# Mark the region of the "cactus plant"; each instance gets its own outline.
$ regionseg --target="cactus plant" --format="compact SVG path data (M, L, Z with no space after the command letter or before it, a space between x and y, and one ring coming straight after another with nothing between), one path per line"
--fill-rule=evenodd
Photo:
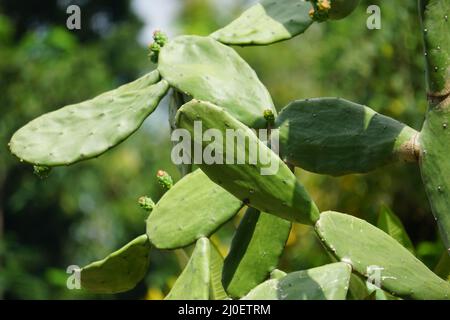
M196 243L190 259L166 299L368 299L449 299L450 292L448 255L450 251L450 163L446 154L450 146L449 109L450 97L450 26L448 19L450 4L449 0L419 0L425 45L429 106L422 130L418 132L407 125L353 102L337 98L306 99L293 101L278 115L270 94L253 69L229 45L265 45L295 37L315 23L347 17L356 7L360 0L262 0L227 26L207 36L179 36L169 40L161 31L155 32L149 58L158 65L156 70L131 83L82 103L65 107L36 119L16 132L10 142L10 151L24 161L32 164L37 175L44 178L54 166L68 165L101 155L130 136L154 110L170 89L172 99L169 110L170 128L191 134L187 158L193 162L179 165L182 179L175 184L167 172L159 171L156 177L166 192L156 204L148 197L141 197L138 204L148 212L147 233L106 258L81 269L81 283L84 288L99 293L116 293L132 289L145 275L150 247L161 249L178 249ZM379 217L378 228L361 219L331 211L321 213L295 173L295 166L318 173L337 176L354 173L365 173L398 160L418 163L426 190L447 251L433 273L414 254L414 248L400 219L387 209L383 209ZM328 251L334 263L311 269L286 273L277 269L292 223L302 223L313 227L319 240ZM245 205L247 211L235 234L230 251L225 259L208 238L226 222L235 216ZM198 123L205 130L225 136L230 129L235 133L231 146L224 140L205 141L195 135ZM197 151L214 153L215 163L196 162ZM251 160L253 146L269 161ZM372 271L380 271L378 282L374 284ZM254 129L266 129L266 138ZM272 143L279 138L280 150ZM235 148L234 139L244 141ZM267 172L269 163L276 170ZM201 168L194 171L193 163Z
M242 300L345 300L347 293L351 272L351 267L345 263L335 263L308 270L295 272L289 274L279 279L272 279L265 282L256 287L247 295Z
M223 270L223 283L228 294L233 297L239 298L245 295L253 288L266 279L269 273L274 270L278 263L289 235L291 228L291 223L283 219L249 208L236 231L229 253L225 260Z

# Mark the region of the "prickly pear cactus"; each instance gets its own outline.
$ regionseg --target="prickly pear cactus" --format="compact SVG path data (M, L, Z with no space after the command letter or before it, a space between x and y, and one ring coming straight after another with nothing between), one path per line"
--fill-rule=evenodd
M214 147L220 160L218 164L200 164L201 169L215 182L247 204L264 212L272 214L288 220L312 225L318 218L318 209L304 188L282 160L258 139L254 132L229 114L226 110L211 103L195 100L184 105L178 112L177 119L177 126L191 132L191 136L195 137L195 121L201 120L204 130L215 129L223 133L228 129L233 129L243 139L248 139L249 143L237 144L237 149L234 153L234 145L225 141L214 141ZM266 154L270 164L277 167L277 173L264 175L263 167L268 167L258 159L255 164L248 163L240 164L236 156L243 153L248 160L249 148L253 143L261 153ZM203 149L210 144L193 140ZM227 161L230 154L233 158L231 162Z
M169 86L165 80L161 80L158 72L154 71L131 83L101 95L91 100L66 107L42 116L32 121L14 134L9 145L12 153L23 161L44 166L54 166L69 165L79 161L89 159L100 155L112 148L126 139L139 128L143 122L155 109L168 90Z
M106 257L102 260L89 264L81 269L80 278L82 288L86 289L92 292L99 293L118 293L131 290L141 281L147 272L149 261L149 256L151 245L147 236L144 235L137 238L122 248Z
M133 289L144 277L149 265L150 248L182 251L195 243L190 259L165 299L213 299L338 300L449 299L450 195L450 162L447 155L450 145L450 25L448 21L450 2L446 0L419 0L425 45L429 107L422 130L418 132L407 125L377 113L368 107L337 98L294 100L278 116L269 92L259 79L256 73L229 45L264 45L292 38L306 31L312 24L346 17L355 10L360 0L262 0L225 27L206 37L181 35L171 40L159 30L154 33L149 55L157 69L135 81L85 102L65 107L35 119L15 133L10 142L11 152L25 162L32 164L36 175L44 179L54 166L61 166L96 157L122 142L138 129L170 89L171 101L168 112L171 130L190 134L187 162L179 166L182 177L176 184L166 171L158 171L156 178L166 193L156 203L148 196L140 197L137 204L148 213L146 233L110 255L81 269L81 287L96 293L117 293ZM295 166L321 174L340 175L366 172L399 160L419 163L425 187L447 250L433 273L414 254L414 247L400 219L386 207L382 210L376 227L361 219L331 211L321 213L295 174ZM286 272L279 270L279 261L294 222L311 225L334 263L307 270ZM247 210L236 231L229 251L225 259L209 238L245 206ZM206 129L211 135L209 142L202 140ZM197 154L210 156L214 161L199 159ZM255 149L260 156L252 160ZM199 127L202 137L195 137Z
M214 32L211 36L222 43L232 45L265 45L288 39L300 34L307 30L313 22L309 13L312 8L311 4L303 0L283 0L279 1L267 0L263 0L247 10L239 17L224 28Z
M293 102L283 109L276 121L276 127L279 128L280 151L284 160L293 165L318 173L337 176L353 173L365 173L398 160L417 162L419 150L416 146L417 132L413 129L391 118L379 114L367 107L340 98L321 98L297 101Z
M147 234L154 245L160 249L174 249L184 247L193 243L200 238L209 236L238 212L244 204L238 199L218 185L212 182L205 173L199 169L188 175L187 175L165 194L155 206L147 221Z
M438 223L445 245L450 255L450 163L447 156L450 145L450 117L449 113L450 107L450 43L449 39L450 29L449 17L450 13L450 2L445 0L421 1L423 31L425 42L425 49L427 65L427 76L429 107L424 125L420 135L421 155L420 164L423 180L431 205L433 212Z
M253 70L234 50L220 43L209 37L189 36L181 36L170 40L160 52L158 68L163 78L167 80L174 88L194 98L211 102L223 106L235 117L248 126L257 128L264 127L266 122L263 116L264 110L269 109L276 113L270 94L258 78Z

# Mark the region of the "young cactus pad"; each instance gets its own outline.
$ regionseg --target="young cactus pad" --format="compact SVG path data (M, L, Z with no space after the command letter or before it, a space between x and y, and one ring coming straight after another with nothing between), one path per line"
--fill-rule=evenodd
M178 90L197 99L209 101L225 108L235 117L249 127L265 127L266 121L263 116L265 110L269 109L276 113L270 94L258 78L255 72L233 49L218 42L210 37L190 36L180 36L168 42L166 46L161 50L158 68L162 77Z
M261 284L255 288L241 300L345 300L347 295L351 272L351 268L347 263L337 263L331 264L303 271L293 272L279 279L271 279Z
M422 299L448 299L450 295L450 283L441 279L430 270L420 261L394 239L384 232L365 221L351 216L335 212L326 212L321 214L320 220L316 224L316 230L322 241L332 253L342 261L350 264L354 271L379 283L382 288L395 295L403 298Z
M197 242L191 257L187 265L177 280L169 293L165 298L165 300L209 300L210 280L210 250L211 244L207 238L200 238Z
M96 157L122 142L138 129L146 118L153 112L166 93L169 87L167 82L160 79L158 71L154 71L135 81L79 104L71 105L44 115L32 121L15 133L11 140L10 145L11 152L24 161L39 165L52 166L69 165L79 161Z
M147 221L147 235L154 246L160 249L172 249L184 247L193 243L200 238L209 236L222 225L234 216L243 206L242 202L220 186L211 181L199 168L192 173L187 175L172 187L159 201L154 208Z
M313 22L309 14L312 6L309 2L301 0L263 0L245 11L242 15L225 27L213 33L211 36L222 43L230 45L265 45L289 39L306 31Z
M210 103L197 100L193 100L179 109L177 116L177 126L188 130L195 144L204 151L206 147L216 151L217 162L212 164L203 163L199 165L209 178L250 206L264 212L273 214L285 219L307 224L313 224L318 218L318 209L302 185L298 182L296 177L282 160L264 144L257 137L253 131L234 118L224 109ZM215 129L223 138L227 129L232 129L238 138L234 141L246 141L242 143L227 143L226 139L217 139L210 143L195 141L194 121L201 121L204 130ZM259 155L263 154L267 156L266 162L277 169L274 173L269 171L267 175L262 175L262 168L269 166L262 164L260 155L256 160L255 164L249 163L249 152L250 146L255 146ZM242 164L237 161L240 154L244 160ZM227 153L231 159L227 159Z
M81 269L80 279L82 288L83 288L95 293L103 293L110 294L128 291L134 288L144 277L147 272L149 264L149 255L151 246L147 236L142 235L129 243L119 250L111 254L103 260L92 263Z
M255 287L267 278L267 277L277 266L290 232L291 228L291 223L285 220L269 214L261 213L257 209L249 208L242 220L236 232L231 245L230 251L224 262L223 277L224 286L230 297L239 298L247 294L251 289Z
M416 161L416 152L415 139L417 132L411 128L391 118L379 114L367 107L340 98L321 98L306 100L294 101L282 110L276 120L276 127L279 128L280 153L287 162L313 172L336 176L354 173L365 173L399 159L407 161Z

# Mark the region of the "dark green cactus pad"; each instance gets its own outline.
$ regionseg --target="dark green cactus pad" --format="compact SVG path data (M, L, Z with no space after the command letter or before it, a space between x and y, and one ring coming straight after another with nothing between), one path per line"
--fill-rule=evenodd
M202 238L197 241L195 248L187 265L177 280L169 293L165 298L165 300L209 300L210 280L210 241L206 238Z
M216 149L217 154L223 164L217 163L207 164L203 162L200 166L210 179L250 206L267 213L273 214L285 219L307 224L313 224L318 218L318 209L302 185L298 182L296 177L282 160L258 139L254 132L229 114L226 110L210 103L197 100L193 100L179 109L177 116L177 126L188 130L196 145L201 148L203 153L205 148ZM216 129L225 138L220 141L216 140L212 142L195 141L194 121L201 121L203 130ZM272 168L262 176L263 168L270 167L261 163L261 157L257 157L255 164L249 163L249 151L250 145L255 146L259 153L267 155L267 161ZM235 148L228 150L225 133L227 129L233 129L232 132L236 134L239 140L245 140L247 143L235 143ZM245 155L245 160L243 164L238 163L237 155Z
M239 298L247 294L250 290L258 285L265 280L268 276L277 266L290 232L291 228L291 223L285 220L269 214L261 213L257 209L249 208L242 220L233 239L229 253L224 262L223 277L223 283L226 290L231 297L235 298Z
M380 211L377 223L377 227L384 231L406 248L412 253L414 254L414 247L401 221L388 207L384 206Z
M415 137L418 133L413 129L391 118L379 114L367 107L340 98L322 98L296 101L284 108L276 120L276 126L279 130L280 152L283 158L289 163L313 172L337 176L354 173L365 173L399 159L407 161L416 161Z
M161 50L158 68L162 77L178 90L197 99L209 101L224 107L236 118L250 127L265 127L264 110L269 109L276 113L270 94L261 82L254 71L233 49L222 44L209 37L191 36L180 36L172 40Z
M172 249L184 247L193 243L200 238L209 236L238 212L243 205L242 202L224 189L209 179L208 176L199 169L187 175L172 187L158 202L147 220L147 235L154 246L160 249Z
M221 42L230 45L265 45L292 38L306 31L313 22L309 14L312 6L309 2L301 0L262 0L245 11L242 15L225 27L213 33L211 36Z
M33 164L51 166L69 165L79 161L96 157L122 142L138 129L146 118L153 112L168 89L168 82L160 80L158 71L154 71L135 81L101 95L91 100L68 106L53 112L44 115L32 121L15 133L11 140L10 145L11 152L22 160Z
M224 300L228 298L228 296L222 284L222 276L224 260L221 254L213 243L210 243L210 300Z
M450 42L449 38L450 30L450 24L449 20L450 12L450 2L447 0L421 0L422 16L422 22L425 44L425 49L427 65L428 91L431 96L447 96L450 92Z
M450 148L450 128L447 128L450 123L450 115L449 111L450 103L450 97L434 109L428 112L426 120L420 136L420 142L422 150L420 161L420 166L423 180L433 213L438 224L442 239L446 248L450 255L450 163L448 155Z
M384 232L365 221L351 216L335 212L324 212L317 223L315 228L322 241L332 253L342 261L351 265L354 271L368 278L378 282L382 288L398 297L416 299L449 299L450 291L450 283L441 279L430 270L420 261L394 239Z
M331 6L331 7L328 13L330 19L337 20L345 18L353 12L359 4L360 0L330 0Z
M129 243L119 250L111 254L103 260L92 263L81 269L80 279L82 288L86 289L94 293L114 294L131 290L143 279L147 271L149 263L149 256L151 245L146 235L142 235Z
M439 276L445 280L450 281L450 257L447 251L442 254L442 255L438 263L434 269L434 272Z
M255 288L241 300L345 300L348 290L351 272L351 268L348 264L339 262L303 271L293 272L280 279L272 279L265 282Z

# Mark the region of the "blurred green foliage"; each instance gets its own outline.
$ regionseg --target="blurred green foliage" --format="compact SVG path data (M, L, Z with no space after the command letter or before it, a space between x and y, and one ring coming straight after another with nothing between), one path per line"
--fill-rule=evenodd
M156 201L164 192L155 179L157 169L164 169L178 179L177 171L170 161L169 129L161 125L167 106L163 102L159 111L146 122L141 130L120 146L96 160L54 170L47 179L41 180L33 175L33 170L9 154L7 144L13 132L31 119L65 105L81 101L136 78L154 67L147 59L147 50L136 41L141 25L131 11L129 1L83 1L89 19L104 15L108 17L108 29L99 30L94 23L80 33L65 30L65 9L61 1L31 1L27 11L13 1L1 1L0 10L0 297L19 299L65 299L94 297L86 293L67 290L65 286L67 265L82 265L102 257L144 232L146 215L137 204L138 196L149 195ZM292 100L323 96L338 96L363 104L406 123L416 129L420 129L426 107L422 39L415 1L372 1L364 1L359 9L345 20L316 25L305 34L292 40L267 47L236 48L257 72L272 94L278 110ZM380 207L387 205L400 217L413 242L419 257L431 268L436 265L443 251L424 191L418 168L411 164L397 164L366 175L352 175L339 178L328 177L297 170L298 177L304 183L321 210L331 209L357 215L375 224ZM173 23L181 33L205 35L232 20L249 4L245 1L235 0L225 7L206 0L179 0L179 17ZM185 260L182 253L159 252L154 250L151 255L150 270L145 282L129 293L114 297L102 296L98 298L161 298L169 289ZM322 265L330 260L309 227L296 225L290 237L280 269L291 271ZM232 233L239 220L241 214L222 229L213 239L225 254L231 241ZM379 4L382 15L382 30L368 30L366 26L368 4Z

